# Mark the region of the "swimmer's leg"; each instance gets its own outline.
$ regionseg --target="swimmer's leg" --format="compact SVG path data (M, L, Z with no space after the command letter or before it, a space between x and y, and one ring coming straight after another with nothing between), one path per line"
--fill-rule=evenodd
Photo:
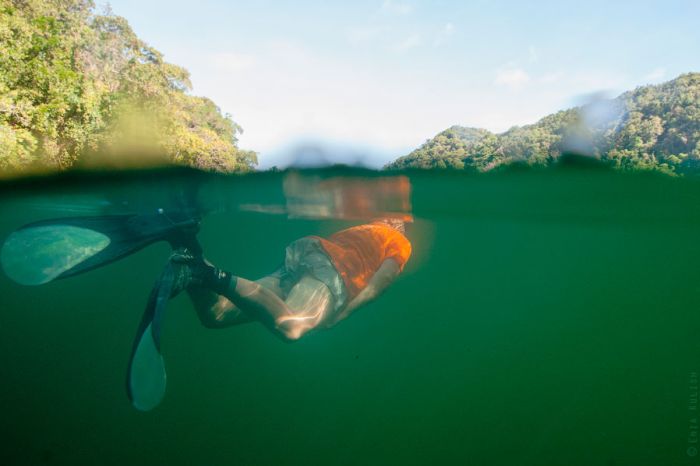
M186 290L193 304L198 317L203 326L212 329L218 329L253 322L256 320L245 313L227 298L201 286L191 286ZM272 276L266 276L254 282L281 297L283 294L279 284L279 278Z
M306 333L322 324L332 311L335 303L333 295L326 284L310 276L303 276L301 280L292 288L285 302L292 314L277 318L278 329L283 332L288 339L295 340L300 338Z
M292 287L285 302L280 286L278 275L274 274L256 282L235 276L212 265L200 257L194 257L186 252L175 252L172 260L188 263L186 283L199 317L204 325L211 328L220 328L255 320L259 321L274 333L288 340L296 340L321 323L333 307L333 297L326 284L306 274Z
M232 277L228 287L221 291L223 295L248 316L262 323L276 334L290 341L297 340L309 331L319 326L333 308L334 301L331 293L326 284L305 274L294 286L285 301L271 290L257 282L252 282L240 277Z

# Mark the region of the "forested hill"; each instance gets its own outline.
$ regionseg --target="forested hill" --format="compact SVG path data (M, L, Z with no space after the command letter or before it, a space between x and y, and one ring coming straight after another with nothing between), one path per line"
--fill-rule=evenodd
M164 61L162 54L138 38L125 19L114 15L109 11L98 13L92 0L0 0L0 173L21 172L33 169L61 169L85 163L100 166L138 164L148 158L206 169L224 171L248 170L257 162L255 153L238 149L236 136L242 130L209 99L190 95L189 73L184 69Z
M408 155L398 159L386 167L395 169L410 168L453 168L485 171L514 162L544 166L555 160L565 151L594 156L618 168L659 170L678 173L697 170L700 166L700 73L689 73L661 85L640 87L611 100L593 102L589 105L552 114L531 125L513 128L501 134L494 134L486 130L455 126L442 132Z

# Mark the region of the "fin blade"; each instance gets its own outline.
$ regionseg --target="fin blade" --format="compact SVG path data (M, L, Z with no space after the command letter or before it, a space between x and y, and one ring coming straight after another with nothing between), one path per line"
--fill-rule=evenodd
M151 324L149 324L141 335L139 342L132 357L129 369L128 383L129 395L133 406L140 411L150 411L160 404L165 395L167 378L163 358L154 340Z
M109 246L111 242L109 237L97 231L72 225L40 225L15 231L7 238L0 251L0 262L5 273L14 281L23 285L39 285L50 282L76 266L99 253Z
M129 255L155 242L163 240L170 241L175 238L196 244L193 239L198 227L198 218L185 212L133 215L91 216L53 219L32 223L17 230L8 237L2 248L0 260L7 275L16 282L26 285L38 285L80 274L103 266Z
M160 346L161 332L167 306L170 299L175 277L176 269L169 260L151 291L148 302L139 327L131 356L127 378L127 391L133 406L137 409L143 411L150 411L160 404L165 394L166 386L166 372Z

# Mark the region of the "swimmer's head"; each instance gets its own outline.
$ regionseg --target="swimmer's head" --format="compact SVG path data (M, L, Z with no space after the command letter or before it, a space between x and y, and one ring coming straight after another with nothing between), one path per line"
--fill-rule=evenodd
M371 223L377 223L385 225L390 227L402 233L406 233L406 219L402 218L390 217L384 217L382 218L374 219Z

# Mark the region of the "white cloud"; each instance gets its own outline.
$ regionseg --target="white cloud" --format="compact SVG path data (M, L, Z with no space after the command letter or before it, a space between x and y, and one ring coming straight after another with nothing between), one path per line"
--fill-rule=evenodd
M438 32L435 37L433 44L434 47L438 47L445 44L449 39L455 32L455 27L453 23L447 22Z
M234 52L218 52L220 53L215 53L210 56L210 60L213 66L217 69L226 72L238 72L248 70L252 68L256 65L256 60L254 56L246 54Z
M347 31L347 37L349 42L354 45L362 44L375 41L381 36L382 32L382 28L376 27L355 27L357 28L352 28Z
M384 0L380 7L364 22L350 27L346 29L346 39L352 45L367 45L372 46L377 50L393 52L404 52L430 43L431 38L436 32L412 25L409 29L405 26L410 25L405 18L395 18L399 16L405 16L413 13L415 8L413 4L405 1L397 0ZM444 42L453 32L454 24L448 23L437 33L436 41Z
M565 72L560 71L553 72L547 73L539 77L538 81L542 84L553 84L561 82L565 77Z
M500 70L496 74L495 83L506 87L512 90L517 90L529 83L531 79L528 73L521 68L509 66Z
M322 139L328 141L348 141L376 150L367 154L373 159L388 154L376 163L384 163L407 152L438 132L454 123L462 113L461 105L454 113L438 111L434 102L446 101L427 92L416 92L426 84L419 78L407 76L399 69L375 70L302 45L293 41L275 40L245 51L256 58L252 63L239 58L239 52L222 49L203 54L195 48L180 49L178 60L192 70L196 94L210 97L246 131L239 138L240 147L259 151L263 166L277 164L278 148L288 146L290 141ZM415 108L423 108L431 120L427 131L425 119L416 117ZM415 47L419 40L409 36L400 46L404 48Z
M539 58L538 52L537 51L535 47L531 45L528 49L529 59L529 63L534 63L538 62Z
M383 13L394 15L399 15L401 16L410 14L414 11L414 7L412 4L395 0L384 0L381 9Z
M304 65L309 64L315 61L315 58L312 52L306 47L292 40L279 39L277 40L273 40L267 43L263 54L282 62L298 65Z
M655 69L643 78L645 81L652 82L657 82L662 80L666 77L667 71L665 68L661 67Z
M572 74L566 83L572 88L580 92L613 91L624 90L630 85L629 80L626 76L615 72L604 70L593 70L582 73Z
M422 45L423 41L420 35L416 34L413 34L398 42L390 46L390 50L397 52L404 52L413 49Z
M240 147L259 151L263 167L282 163L279 149L301 139L335 141L347 147L361 146L374 149L368 152L368 163L381 164L406 153L451 125L460 124L502 131L515 124L531 123L545 115L569 106L573 92L610 88L619 78L607 71L579 73L567 69L566 74L552 70L538 72L522 62L509 62L492 72L490 79L498 85L485 88L479 85L484 76L472 78L468 75L444 77L439 86L426 86L426 75L406 73L404 68L392 66L374 67L315 49L302 43L287 39L255 44L248 49L218 49L204 55L198 47L179 47L174 61L191 69L196 94L210 97L246 130L240 137ZM414 47L432 45L432 37L423 32L397 43L398 49L410 50ZM380 30L376 45L386 56L391 39L387 30ZM529 92L515 92L523 88Z

